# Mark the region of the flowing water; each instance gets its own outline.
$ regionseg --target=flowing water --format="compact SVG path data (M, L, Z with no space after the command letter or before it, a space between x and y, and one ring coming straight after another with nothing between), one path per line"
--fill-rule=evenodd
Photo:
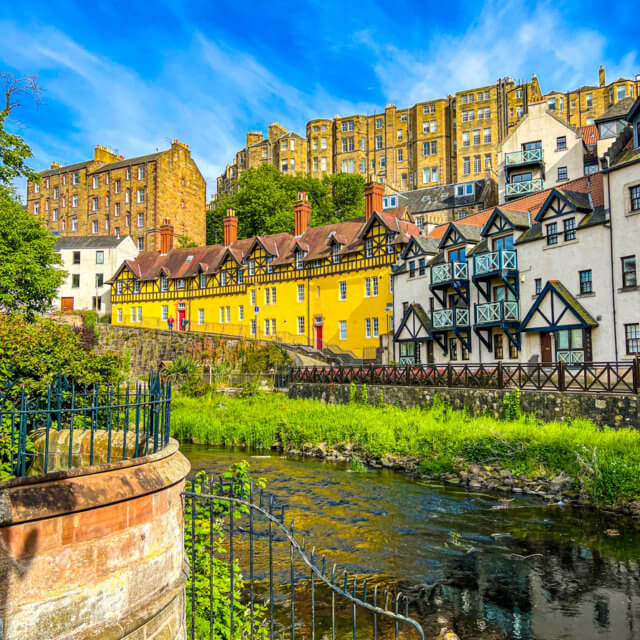
M416 614L425 628L427 638L436 636L445 620L453 622L462 640L498 639L531 640L640 640L640 524L629 519L560 506L546 505L532 499L475 492L414 480L388 469L354 473L344 464L274 455L263 457L249 452L185 444L181 448L193 467L221 473L233 462L248 458L252 475L265 478L268 489L288 506L286 520L294 519L296 530L339 566L350 571L381 576L399 581L404 592L419 594Z

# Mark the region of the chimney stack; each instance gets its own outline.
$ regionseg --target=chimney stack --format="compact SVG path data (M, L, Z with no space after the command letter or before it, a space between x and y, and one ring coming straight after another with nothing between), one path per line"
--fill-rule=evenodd
M295 236L298 237L304 234L310 225L311 206L307 198L307 194L304 192L298 192L298 198L294 205L295 227Z
M606 83L605 82L605 71L603 65L600 65L599 72L599 83L600 87L604 87Z
M384 185L375 181L371 181L365 185L364 189L365 201L365 217L367 222L370 219L375 211L381 212L383 209L383 203Z
M160 250L161 254L167 254L173 247L173 238L174 228L170 223L169 219L165 218L164 223L160 227Z
M238 218L236 217L234 209L230 208L226 212L227 215L223 218L224 236L224 243L225 247L228 247L237 240Z

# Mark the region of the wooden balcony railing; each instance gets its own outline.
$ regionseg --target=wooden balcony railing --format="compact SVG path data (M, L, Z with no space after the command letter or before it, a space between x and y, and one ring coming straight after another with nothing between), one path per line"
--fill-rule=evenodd
M454 307L454 308L435 310L432 313L432 328L435 330L452 330L457 327L469 327L469 308L460 308Z
M543 161L543 151L540 147L540 149L525 150L517 152L505 153L505 165L509 167L518 165L534 163Z
M431 284L436 285L457 280L468 280L468 262L462 262L452 261L441 264L435 265L431 267Z
M473 255L473 274L475 277L505 270L517 271L517 252L513 250L500 249L495 251L476 254Z
M518 322L519 318L518 301L498 301L496 302L484 303L475 305L475 325L481 325L492 324L504 322Z
M541 178L538 178L527 181L507 183L505 193L506 197L525 195L542 191L544 188L543 180Z

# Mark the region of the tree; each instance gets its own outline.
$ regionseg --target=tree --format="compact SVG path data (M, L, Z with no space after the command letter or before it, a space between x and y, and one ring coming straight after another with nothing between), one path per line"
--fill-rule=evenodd
M198 246L196 242L189 236L183 235L178 238L178 248L189 248Z
M39 182L39 175L27 166L26 160L33 155L31 149L21 137L6 131L5 125L12 111L21 105L15 99L30 93L39 104L41 91L36 81L37 76L27 76L20 78L11 73L3 72L0 75L0 81L3 86L4 103L0 112L0 184L8 184L13 178L24 176L29 180Z
M240 238L294 230L294 206L298 192L306 192L312 207L312 225L330 224L360 216L364 214L363 178L356 174L339 174L326 176L321 180L308 176L290 176L282 174L273 165L263 165L257 168L246 170L240 176L237 192L220 197L212 210L207 213L207 244L213 244L223 242L223 219L228 208L233 208L238 218Z
M40 221L25 210L10 187L0 184L0 312L22 312L28 319L32 319L35 313L41 313L49 310L58 288L66 276L65 272L54 266L60 264L60 256L52 250L56 239L42 226Z

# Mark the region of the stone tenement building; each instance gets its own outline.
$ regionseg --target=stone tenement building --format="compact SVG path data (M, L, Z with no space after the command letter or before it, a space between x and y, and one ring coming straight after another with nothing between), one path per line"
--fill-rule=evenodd
M246 147L237 153L233 162L217 180L217 194L231 193L239 176L245 170L267 162L285 173L298 173L319 178L326 174L344 172L359 173L383 183L392 191L403 191L481 179L488 176L497 179L497 155L503 140L526 113L530 102L545 99L549 107L577 127L588 126L624 97L637 97L640 91L640 75L634 80L620 79L606 86L604 71L601 66L599 87L584 87L565 93L552 92L542 96L536 75L528 82L517 82L511 78L501 78L495 84L459 91L453 96L422 102L403 109L388 104L380 113L310 120L306 126L306 139L288 132L277 124L270 125L267 139L263 141L261 133L249 132ZM285 136L295 137L295 161L292 166L289 156L279 159L276 152L282 147L294 152Z
M170 220L177 236L187 236L199 244L204 244L206 239L206 184L186 144L174 140L170 149L142 156L127 159L102 146L95 146L93 159L65 166L53 162L51 168L42 172L40 184L27 182L27 209L42 220L54 234L80 236L100 235L131 236L139 250L157 250L160 246L159 226L166 220Z

